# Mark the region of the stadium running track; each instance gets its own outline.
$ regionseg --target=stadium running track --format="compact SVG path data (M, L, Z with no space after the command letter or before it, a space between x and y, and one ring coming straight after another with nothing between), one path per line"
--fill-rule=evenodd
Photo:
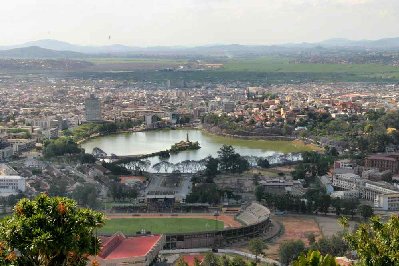
M180 218L197 218L204 219L215 220L215 216L210 214L209 215L203 214L195 214L191 215L187 214L181 215L171 215L165 214L161 215L157 214L141 214L137 215L115 214L107 214L107 219L126 218ZM223 221L225 229L226 228L235 228L243 226L240 222L236 221L233 216L223 215L219 215L216 220Z

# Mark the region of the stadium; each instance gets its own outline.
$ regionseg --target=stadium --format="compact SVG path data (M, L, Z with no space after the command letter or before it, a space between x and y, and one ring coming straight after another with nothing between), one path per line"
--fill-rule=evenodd
M229 209L225 209L220 212L210 213L194 213L150 214L146 213L130 215L126 214L113 214L108 216L108 220L99 234L105 237L109 237L117 233L122 233L126 236L148 235L155 234L162 234L166 237L163 249L184 249L210 247L216 248L229 246L237 242L244 241L254 237L261 236L271 228L270 210L257 202L253 202L235 210Z

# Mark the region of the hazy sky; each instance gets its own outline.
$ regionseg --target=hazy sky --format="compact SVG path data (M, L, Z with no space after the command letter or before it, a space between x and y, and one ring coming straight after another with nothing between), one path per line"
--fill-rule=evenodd
M0 45L16 44L32 40L52 38L77 44L101 45L115 43L137 46L174 45L226 44L232 43L249 44L268 44L305 41L312 42L337 37L355 39L376 39L386 37L399 37L399 0L0 0L0 30L1 34ZM111 34L111 41L107 38Z

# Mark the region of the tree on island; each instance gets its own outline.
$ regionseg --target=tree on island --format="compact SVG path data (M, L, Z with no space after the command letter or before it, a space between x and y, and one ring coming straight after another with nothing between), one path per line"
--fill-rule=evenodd
M13 258L16 265L39 265L43 266L58 265L72 266L73 265L87 265L88 257L97 254L100 248L100 242L94 233L96 229L102 226L104 222L104 218L103 214L89 209L78 208L76 202L70 199L61 197L50 197L44 194L41 194L32 200L27 199L23 199L18 202L14 208L14 212L12 216L7 217L0 222L0 233L2 247L6 246L8 251L12 253L14 250L18 250L18 256L14 253ZM4 260L5 253L1 253L0 257Z

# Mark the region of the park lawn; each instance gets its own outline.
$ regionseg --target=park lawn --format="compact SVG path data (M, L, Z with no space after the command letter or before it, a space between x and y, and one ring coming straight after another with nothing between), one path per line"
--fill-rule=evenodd
M224 229L224 223L221 221L217 221L208 219L192 218L116 218L112 219L106 220L104 227L99 230L100 233L107 234L112 234L116 232L121 232L128 235L135 234L143 229L152 233L181 233L194 232L213 231L216 225L218 230Z

